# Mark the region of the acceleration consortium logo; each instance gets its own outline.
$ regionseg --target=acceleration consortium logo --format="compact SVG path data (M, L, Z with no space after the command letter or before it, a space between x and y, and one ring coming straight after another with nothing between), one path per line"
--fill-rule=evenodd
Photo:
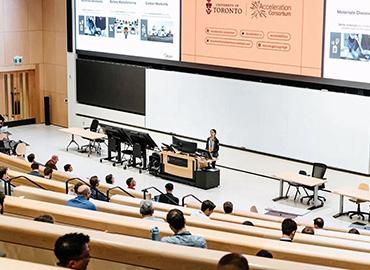
M259 1L252 1L250 9L251 9L251 16L256 19L259 18L276 17L285 17L292 16L292 7L291 5L279 4L267 4L262 2L258 0Z

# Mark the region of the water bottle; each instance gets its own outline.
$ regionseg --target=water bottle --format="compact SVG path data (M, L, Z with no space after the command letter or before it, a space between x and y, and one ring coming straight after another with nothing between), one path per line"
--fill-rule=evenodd
M159 231L158 227L155 227L150 230L151 236L153 241L157 241L161 240L159 238Z

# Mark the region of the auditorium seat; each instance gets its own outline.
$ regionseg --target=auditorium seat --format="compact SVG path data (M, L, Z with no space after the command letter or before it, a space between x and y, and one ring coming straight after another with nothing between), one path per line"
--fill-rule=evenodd
M302 262L310 262L317 264L351 268L354 263L360 270L365 265L370 266L370 257L367 255L370 250L368 243L359 242L340 239L327 239L321 243L317 242L317 244L336 244L337 248L332 248L296 243L288 243L275 240L212 230L188 226L188 229L195 235L203 236L207 241L209 249L213 249L250 254L255 254L261 249L266 249L270 251L274 254L274 258L282 258ZM159 228L161 236L173 235L167 223L149 221L136 218L121 216L107 213L97 212L31 200L13 197L7 197L5 201L5 208L7 213L29 217L34 217L46 213L50 214L55 218L56 222L78 226L115 233L145 238L150 238L149 230L155 226ZM351 259L361 258L363 259L355 263ZM363 252L348 250L350 249L362 250Z
M112 270L121 269L128 269L132 270L147 269L173 270L175 264L177 270L215 270L219 259L226 254L226 252L173 245L139 238L102 232L86 229L71 227L66 225L48 224L31 221L13 217L0 216L0 247L8 251L13 251L11 254L13 258L20 259L27 257L27 253L31 248L36 256L32 259L44 263L49 263L54 259L53 250L54 243L57 238L67 233L74 232L84 233L90 236L90 252L91 258L88 269L91 270L100 270L103 268ZM334 270L340 268L335 268L303 263L291 262L287 260L271 259L245 255L248 260L249 264L251 270L294 270L298 269L303 270Z
M47 265L38 264L29 262L12 259L4 258L0 258L0 265L2 269L7 269L26 270L61 270L61 268L59 267Z

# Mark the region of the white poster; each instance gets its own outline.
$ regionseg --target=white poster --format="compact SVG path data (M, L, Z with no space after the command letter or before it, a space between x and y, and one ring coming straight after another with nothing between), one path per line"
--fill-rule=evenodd
M77 50L81 50L114 54L132 56L144 57L178 61L180 53L180 0L76 0L76 46Z
M327 0L326 11L325 41L324 66L324 78L344 80L359 82L370 83L369 68L370 70L370 9L369 0Z

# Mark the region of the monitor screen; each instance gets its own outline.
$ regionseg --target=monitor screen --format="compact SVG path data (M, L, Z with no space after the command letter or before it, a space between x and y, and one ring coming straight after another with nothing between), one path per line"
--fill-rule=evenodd
M190 142L188 141L182 140L174 136L172 138L172 143L176 149L182 152L189 153L195 153L197 149L197 143Z

